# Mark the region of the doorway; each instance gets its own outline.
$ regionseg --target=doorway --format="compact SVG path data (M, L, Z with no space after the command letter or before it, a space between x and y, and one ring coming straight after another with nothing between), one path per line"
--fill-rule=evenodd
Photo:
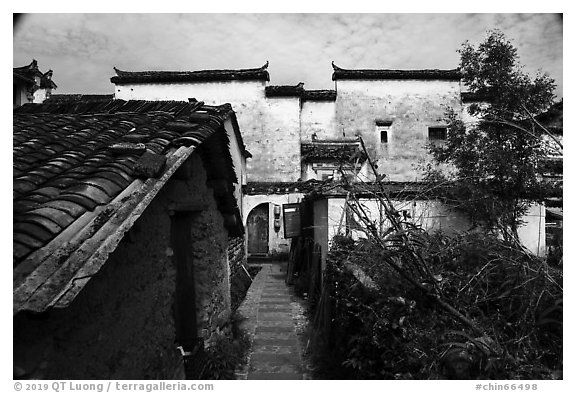
M176 290L174 308L176 343L180 348L183 355L186 379L199 379L203 373L206 355L204 351L204 344L199 332L196 303L196 294L193 253L191 248L193 244L192 233L192 225L199 212L183 211L173 211L171 218L171 243L176 271Z
M251 210L247 219L248 245L248 253L252 255L257 255L268 254L269 222L269 203L262 203Z

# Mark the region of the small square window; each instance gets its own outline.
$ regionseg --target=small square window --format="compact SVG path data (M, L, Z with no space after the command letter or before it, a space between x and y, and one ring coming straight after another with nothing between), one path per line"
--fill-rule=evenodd
M428 130L428 139L432 141L441 141L446 140L447 136L447 128L445 127L429 127Z
M380 132L380 139L381 143L388 143L388 131L384 130Z

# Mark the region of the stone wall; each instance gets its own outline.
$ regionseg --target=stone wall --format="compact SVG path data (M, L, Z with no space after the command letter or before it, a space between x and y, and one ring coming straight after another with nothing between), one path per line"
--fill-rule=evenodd
M245 244L245 237L238 237L234 238L230 238L228 247L227 252L228 258L228 262L230 269L230 277L236 274L240 270L242 270L242 266L246 261L247 256Z
M182 357L176 347L174 309L176 278L176 269L171 241L171 217L167 206L173 203L202 204L206 207L199 213L193 215L190 252L194 257L194 265L198 330L202 338L209 342L212 334L230 313L229 267L227 259L228 237L211 190L206 185L206 175L200 158L194 154L190 157L194 169L192 178L185 180L171 179L155 198L117 247L101 270L96 274L68 308L51 310L39 315L19 314L14 317L14 365L21 377L44 379L184 379Z

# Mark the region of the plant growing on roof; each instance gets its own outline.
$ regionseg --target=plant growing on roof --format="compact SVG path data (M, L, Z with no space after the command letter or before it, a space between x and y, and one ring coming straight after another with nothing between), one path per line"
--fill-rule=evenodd
M453 181L451 197L453 204L465 211L474 223L483 225L489 229L496 229L508 240L518 243L517 229L521 224L521 218L527 211L532 201L542 201L546 185L540 180L539 169L548 153L543 135L548 135L553 142L555 151L562 151L562 144L543 126L534 117L546 110L553 104L555 83L547 74L540 72L533 78L524 72L518 62L517 50L501 32L494 30L488 32L486 40L476 47L466 41L459 50L462 80L472 94L482 98L484 102L472 104L467 111L478 121L466 125L453 110L447 114L449 124L446 142L442 144L429 145L435 163L450 164L454 170L442 179Z

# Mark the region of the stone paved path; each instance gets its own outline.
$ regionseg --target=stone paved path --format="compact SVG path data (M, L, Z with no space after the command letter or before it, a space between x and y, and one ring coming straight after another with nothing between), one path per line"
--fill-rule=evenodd
M237 373L237 379L277 380L300 379L307 379L302 356L301 345L297 335L298 321L302 316L302 309L297 299L291 294L291 289L287 287L284 280L286 275L285 264L278 263L262 264L262 269L254 280L245 300L238 310L246 319L242 326L252 338L252 346L247 367Z

